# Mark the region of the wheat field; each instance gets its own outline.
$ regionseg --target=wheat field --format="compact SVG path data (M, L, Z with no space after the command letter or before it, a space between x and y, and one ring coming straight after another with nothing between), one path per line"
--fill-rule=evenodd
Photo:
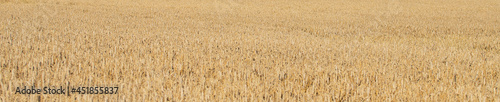
M496 102L500 101L500 1L496 0L318 0L186 0L179 1L161 0L0 0L0 102L17 101L265 101L491 101ZM104 95L75 94L61 95L33 95L15 94L16 87L33 86L37 87L52 86L115 86L120 88L118 94Z

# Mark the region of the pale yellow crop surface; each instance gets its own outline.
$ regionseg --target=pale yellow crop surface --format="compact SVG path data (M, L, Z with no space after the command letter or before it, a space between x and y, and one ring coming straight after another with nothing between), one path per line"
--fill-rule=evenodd
M148 0L0 0L0 102L31 101L188 101L355 101L500 101L500 0L320 0L194 0L188 1ZM78 94L62 95L29 95L15 94L15 88L21 86L34 86L38 87L51 86L116 86L120 88L118 94L108 95L82 95Z

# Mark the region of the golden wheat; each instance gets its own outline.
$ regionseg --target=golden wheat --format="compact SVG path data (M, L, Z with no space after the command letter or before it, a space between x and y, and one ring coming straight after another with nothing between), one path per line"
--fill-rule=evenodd
M425 0L379 0L373 1L357 0L347 1L311 0L276 0L272 1L224 0L202 0L180 1L158 0L121 1L117 0L51 0L47 1L33 0L2 0L0 6L0 101L195 101L500 101L500 3L495 0L443 0L439 1ZM115 95L82 95L78 94L62 95L29 95L15 94L15 89L22 86L118 86L121 90Z

